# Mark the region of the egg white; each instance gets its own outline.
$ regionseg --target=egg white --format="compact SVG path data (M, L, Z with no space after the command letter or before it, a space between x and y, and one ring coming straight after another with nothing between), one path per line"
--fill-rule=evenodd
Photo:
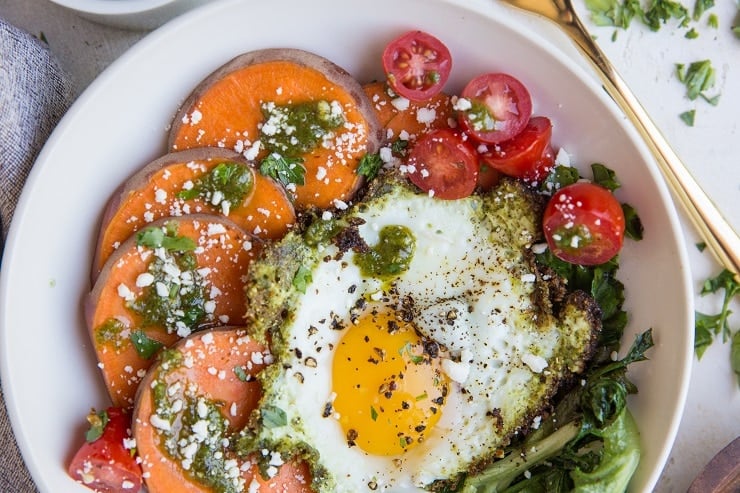
M276 356L280 364L267 377L262 405L285 410L288 425L261 429L265 443L301 443L317 453L317 462L327 476L321 490L343 492L379 491L394 492L420 491L434 481L449 479L492 457L496 450L506 445L511 434L534 418L565 373L581 369L580 362L594 331L586 313L578 312L569 322L569 337L562 337L563 323L533 301L542 284L526 251L537 238L537 213L519 186L504 187L488 198L475 196L455 201L438 200L398 186L348 213L363 220L358 233L372 247L384 226L406 226L415 236L416 249L408 269L395 280L392 291L382 280L363 276L350 251L341 252L330 242L309 250L300 265L311 268L311 281L304 293L291 298L288 315L278 329L282 343ZM369 454L356 446L350 446L333 410L327 414L335 397L332 387L333 350L351 325L350 314L358 299L367 299L370 305L397 306L402 298L413 299L414 321L419 331L445 348L443 366L452 382L439 421L422 442L402 454L390 457ZM504 212L508 207L518 214L514 220Z

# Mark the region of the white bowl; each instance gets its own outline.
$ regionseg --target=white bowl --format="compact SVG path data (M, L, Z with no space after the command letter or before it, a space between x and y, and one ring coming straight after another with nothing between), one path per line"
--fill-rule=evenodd
M65 468L79 441L89 407L101 408L109 403L84 324L81 301L89 286L89 274L100 215L106 201L120 183L141 166L164 153L167 130L180 103L203 78L236 55L260 47L300 47L328 57L364 82L383 76L379 58L385 43L405 30L416 28L431 32L447 43L454 58L448 91L458 93L467 80L482 72L504 70L520 78L533 94L535 112L552 117L554 124L553 143L565 147L585 174L590 163L601 162L614 169L623 185L617 196L637 207L646 228L642 242L626 242L619 277L624 282L630 316L623 343L625 351L636 334L652 326L656 345L648 354L650 361L636 363L629 374L641 392L628 400L641 432L644 453L630 491L652 491L673 444L686 397L693 349L693 297L681 230L669 194L644 143L591 75L551 42L536 33L534 20L491 0L378 0L349 4L328 0L221 1L181 16L145 38L94 81L65 116L41 153L22 194L6 245L0 277L0 351L3 385L9 412L22 453L41 492L87 493L67 476Z
M202 4L206 3L211 0L48 0L73 11L83 17L96 22L116 27L137 30L150 30L158 27L174 17Z

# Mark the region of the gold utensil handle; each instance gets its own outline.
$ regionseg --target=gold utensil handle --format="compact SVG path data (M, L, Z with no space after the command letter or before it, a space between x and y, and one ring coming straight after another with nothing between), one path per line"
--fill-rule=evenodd
M588 34L576 15L564 20L567 33L595 66L607 92L617 103L633 123L651 150L671 190L682 205L703 239L720 264L738 276L740 272L740 238L693 177L621 77L600 49Z

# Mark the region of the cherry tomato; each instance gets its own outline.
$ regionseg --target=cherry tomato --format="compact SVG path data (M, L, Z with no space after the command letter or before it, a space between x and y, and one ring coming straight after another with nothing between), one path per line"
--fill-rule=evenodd
M502 73L489 73L477 77L470 81L461 93L461 99L470 103L469 108L461 107L459 113L459 119L462 127L480 142L497 144L512 138L523 130L530 118L532 111L532 101L529 93L523 84L517 79L510 75Z
M598 185L587 182L579 182L565 187L554 194L546 207L543 218L543 229L548 244L553 254L564 261L581 265L597 265L608 261L621 250L624 238L625 220L621 205L610 191Z
M429 34L421 31L410 31L391 41L386 47L382 56L382 63L389 84L397 94L413 101L420 101L428 99L440 92L447 80L451 71L452 61L449 50L440 40Z
M476 153L466 136L457 131L450 129L439 129L423 135L417 140L410 152L407 165L411 182L424 191L432 193L436 197L450 200L469 196L474 190L478 179L479 167Z
M548 172L554 162L554 154L549 146L552 133L552 126L550 120L546 117L537 116L531 118L522 131L512 138L498 144L488 146L488 150L481 154L481 160L491 167L507 175L533 181L543 178Z
M129 439L130 414L120 408L110 407L104 413L107 417L107 422L99 422L101 414L92 413L88 418L92 426L104 426L101 436L93 441L85 442L77 452L73 458L68 469L69 475L86 486L100 493L138 493L142 486L142 471L130 449L126 448L124 440Z
M499 182L502 174L497 170L491 167L484 162L480 162L480 167L478 176L477 187L480 191L487 192L494 188Z

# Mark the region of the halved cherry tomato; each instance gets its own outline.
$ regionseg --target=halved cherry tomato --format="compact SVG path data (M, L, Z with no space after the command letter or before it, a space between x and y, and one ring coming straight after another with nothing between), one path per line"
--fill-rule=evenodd
M74 456L67 471L71 477L86 486L100 493L138 493L142 487L142 471L131 450L125 446L124 441L131 438L129 430L131 416L121 408L111 407L104 412L108 423L98 421L96 426L104 426L101 436L93 441L85 442ZM93 427L95 420L101 420L100 414L92 412L88 419Z
M497 144L512 138L523 130L530 118L532 111L532 103L530 94L522 83L517 79L510 75L502 73L490 73L478 76L469 82L461 93L462 100L470 103L469 108L461 107L459 114L459 120L463 128L475 138L481 142Z
M552 149L548 150L552 133L552 123L547 117L537 116L531 118L522 131L512 138L498 144L488 146L488 151L481 153L481 160L491 167L507 175L528 180L538 180L546 176L554 161ZM548 166L549 157L553 159Z
M597 265L608 261L621 250L624 238L625 220L621 205L610 191L598 185L588 182L579 182L562 188L552 196L545 210L543 218L543 229L549 247L554 255L567 262L582 265Z
M468 196L474 191L478 179L479 167L476 153L466 136L459 132L451 129L439 129L423 135L417 140L410 152L407 164L410 181L424 191L432 193L436 197L449 200L461 198Z
M497 170L491 167L484 162L481 161L479 171L477 183L477 187L480 191L485 192L489 191L495 187L500 181L502 174Z
M382 63L389 84L397 94L413 101L421 101L432 97L441 91L449 76L452 64L451 54L443 42L430 34L420 31L410 31L391 41L386 47L382 56Z

